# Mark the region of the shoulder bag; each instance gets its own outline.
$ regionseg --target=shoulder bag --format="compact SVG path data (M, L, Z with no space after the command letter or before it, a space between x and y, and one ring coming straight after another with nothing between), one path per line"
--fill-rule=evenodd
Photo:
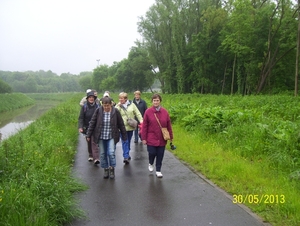
M163 136L164 140L170 140L170 136L169 132L167 128L163 128L160 123L160 122L157 117L155 113L154 114L156 119L161 129Z
M125 114L127 118L127 122L129 126L135 129L137 128L138 123L135 119L131 118L129 118L126 112L128 111L122 106L121 107L125 113Z

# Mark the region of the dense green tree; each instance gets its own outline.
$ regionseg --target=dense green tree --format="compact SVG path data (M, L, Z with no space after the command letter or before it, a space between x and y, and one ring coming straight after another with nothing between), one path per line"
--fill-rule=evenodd
M103 80L102 81L100 85L100 91L105 91L107 90L111 92L115 92L115 91L119 90L117 86L116 78L113 76L111 76Z
M36 93L38 89L38 85L36 81L32 76L28 76L28 77L25 82L24 87L24 92L27 93Z
M99 66L93 70L93 74L92 81L93 86L90 88L94 89L99 90L101 82L109 76L109 66L107 65L101 65Z
M89 87L93 87L92 82L92 75L85 75L87 76L83 76L79 78L79 83L83 90L86 90L91 88Z
M5 82L1 79L0 80L0 93L11 93L12 91L12 87L11 87Z
M128 92L132 91L133 87L132 88L133 80L133 72L130 67L130 63L128 59L123 59L118 66L118 68L116 72L115 77L118 89L121 91Z
M254 20L254 9L250 0L236 0L233 4L234 9L231 14L230 19L227 24L225 29L222 31L225 33L224 38L222 41L222 47L228 51L230 55L234 57L234 63L232 64L232 68L231 91L231 95L233 92L233 85L235 81L235 73L237 77L236 81L238 90L236 91L240 94L244 93L243 92L243 86L245 82L246 78L246 74L244 70L245 65L250 62L253 49L251 43L251 37L254 32L253 30Z
M136 46L138 47L132 47L128 55L129 64L128 65L129 68L132 72L132 84L130 84L132 90L138 90L143 91L149 88L153 83L155 78L152 69L147 50L140 45Z
M161 82L163 92L176 93L196 92L207 93L233 93L246 94L270 91L291 89L293 81L293 68L289 66L295 57L295 46L297 21L294 12L296 8L290 0L264 1L237 0L227 1L213 1L201 0L191 1L169 0L156 0L155 4L150 7L145 16L139 17L138 30L144 39L144 45L148 51L152 67L160 69L156 76Z

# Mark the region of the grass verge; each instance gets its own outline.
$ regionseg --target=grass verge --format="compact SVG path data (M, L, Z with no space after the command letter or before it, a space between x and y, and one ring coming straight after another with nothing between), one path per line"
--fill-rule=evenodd
M297 187L297 182L289 180L286 174L277 171L275 168L271 168L267 159L261 159L258 161L250 161L231 151L226 151L216 142L211 137L203 135L199 133L188 133L181 127L177 125L173 125L177 149L171 152L181 160L185 162L197 171L203 174L214 183L229 193L233 198L233 202L244 204L267 221L275 225L292 225L294 226L299 225L300 219L299 213L300 211L300 204L298 201L300 193Z
M1 225L61 225L72 220L73 218L83 216L83 212L77 208L77 203L74 197L74 192L83 190L87 187L75 178L70 178L74 156L76 152L78 136L77 126L78 106L74 104L82 96L77 94L68 101L49 111L36 121L28 126L26 129L7 139L2 142L0 148L0 213Z
M3 112L12 110L20 108L27 106L32 105L35 103L34 99L33 99L29 97L24 94L20 93L13 93L11 94L0 94L0 104L1 102L0 109L0 113Z

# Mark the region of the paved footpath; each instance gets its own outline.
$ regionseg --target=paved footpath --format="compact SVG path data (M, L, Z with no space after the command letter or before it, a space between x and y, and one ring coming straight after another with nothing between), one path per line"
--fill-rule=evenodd
M77 220L68 225L73 226L96 226L100 225L109 226L138 226L142 225L149 226L207 226L254 226L271 225L264 222L247 208L242 205L233 204L230 195L223 191L200 175L196 174L176 158L168 151L165 152L162 169L163 179L156 178L155 172L151 173L148 170L148 159L146 147L141 143L136 144L132 142L131 147L131 155L132 159L129 165L123 165L121 142L118 142L116 151L117 159L116 175L115 179L103 179L103 169L87 161L88 155L86 149L86 143L83 136L79 135L79 139L78 152L75 158L74 173L77 177L81 178L89 187L89 189L78 194L81 208L86 212L87 219Z

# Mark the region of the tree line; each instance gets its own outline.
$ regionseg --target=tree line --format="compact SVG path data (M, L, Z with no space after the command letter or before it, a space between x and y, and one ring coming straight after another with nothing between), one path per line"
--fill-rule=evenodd
M244 95L264 93L276 93L284 91L293 91L298 92L298 70L300 21L299 6L290 0L232 0L228 1L214 0L210 1L202 0L156 0L143 17L139 17L138 30L143 40L137 40L129 52L128 57L120 62L114 62L113 66L101 65L95 68L91 78L82 78L80 85L87 88L91 81L99 90L106 89L130 91L136 89L143 90L152 90L153 81L159 81L159 86L163 93L190 93L239 94ZM299 30L297 31L299 21Z
M284 91L294 91L296 96L298 91L298 82L300 18L299 4L288 0L211 0L156 0L143 17L139 17L137 29L143 39L137 40L128 53L128 57L111 65L100 65L89 72L83 72L78 75L72 75L68 73L58 76L50 71L28 72L23 77L21 72L0 72L0 79L9 84L14 91L25 92L59 92L80 91L91 88L101 91L107 90L114 91L153 90L154 86L160 88L163 93L190 93L239 94L243 95L265 93L276 93ZM36 78L36 73L41 74Z
M103 92L107 90L114 92L122 91L129 92L137 90L145 91L148 90L153 91L159 89L160 84L154 75L148 53L138 42L136 46L131 47L128 57L118 62L114 62L111 66L105 65L100 65L89 72L82 72L78 75L67 73L62 73L60 76L54 73L50 70L48 71L40 70L35 72L33 71L20 72L0 71L0 94L1 93L9 92L2 84L6 83L5 87L10 86L10 92L34 93L72 92L81 92L87 89L95 89L99 92Z
M16 71L12 72L10 71L0 71L0 88L0 93L20 92L23 93L45 93L68 92L78 92L82 90L79 84L80 77L69 73L63 73L59 76L51 71L52 70L46 71L40 70L38 71L30 71L20 72Z
M210 1L202 0L156 0L154 4L150 7L145 16L139 17L138 28L144 40L143 46L147 49L152 66L159 68L160 72L158 76L161 82L163 91L170 93L189 93L194 92L224 94L246 94L266 92L272 93L284 90L293 90L298 81L295 63L298 58L296 44L300 40L297 36L297 31L299 12L299 6L288 0L214 0Z

